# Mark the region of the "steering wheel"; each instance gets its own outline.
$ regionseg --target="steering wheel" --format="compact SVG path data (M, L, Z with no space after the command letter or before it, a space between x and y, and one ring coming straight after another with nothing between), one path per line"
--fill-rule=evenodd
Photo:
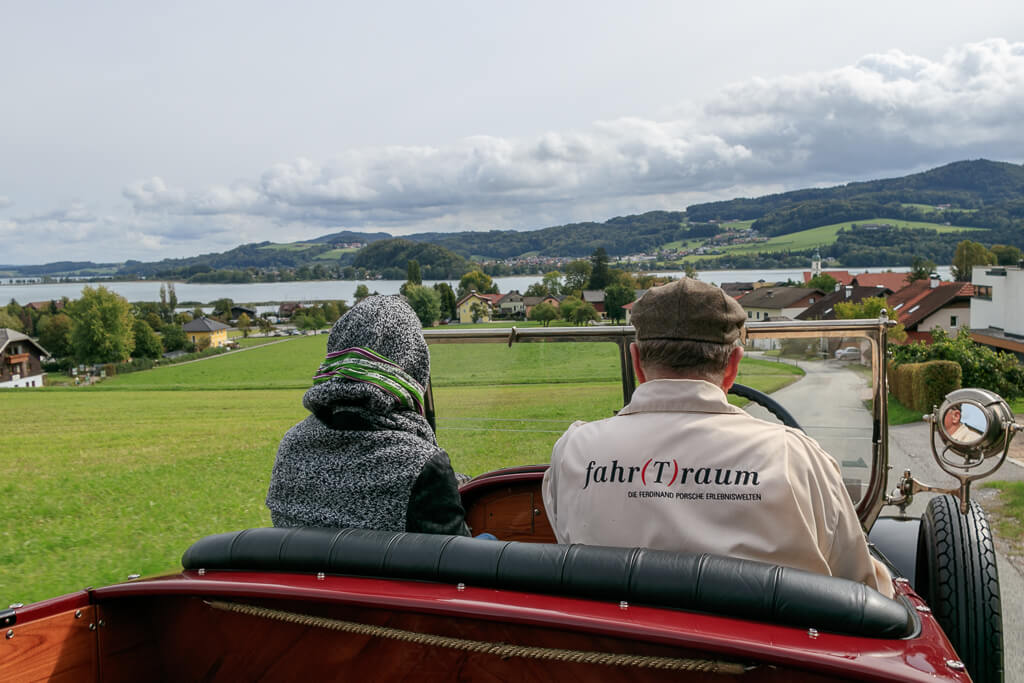
M762 392L745 385L737 384L733 384L730 388L728 393L742 397L760 405L770 412L784 424L787 426L804 431L803 429L791 414L779 403Z

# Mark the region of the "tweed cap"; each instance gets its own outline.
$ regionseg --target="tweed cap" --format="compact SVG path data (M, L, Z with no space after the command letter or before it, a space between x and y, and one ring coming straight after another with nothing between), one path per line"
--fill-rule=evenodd
M731 344L738 338L747 315L739 303L720 288L692 278L684 278L658 287L651 288L633 305L631 323L635 327L638 340L662 340L693 341L723 344Z

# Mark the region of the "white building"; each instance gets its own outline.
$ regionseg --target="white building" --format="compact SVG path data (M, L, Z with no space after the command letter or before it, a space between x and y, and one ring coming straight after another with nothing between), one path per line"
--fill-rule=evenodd
M1024 268L1017 266L995 266L987 267L974 266L972 280L975 292L970 304L971 336L975 341L1024 356Z

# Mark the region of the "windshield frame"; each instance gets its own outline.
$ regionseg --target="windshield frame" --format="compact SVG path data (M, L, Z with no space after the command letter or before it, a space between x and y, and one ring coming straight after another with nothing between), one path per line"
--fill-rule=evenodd
M855 507L863 528L870 529L885 503L888 469L888 434L886 366L887 329L894 324L886 318L874 319L814 321L752 321L746 324L740 334L743 345L753 340L783 337L792 338L841 338L856 334L869 340L872 375L872 428L871 447L872 467L867 490ZM624 405L628 404L636 387L636 379L629 353L629 344L635 340L635 329L629 325L619 326L598 325L585 327L556 327L440 329L433 328L422 330L428 344L506 343L510 346L515 343L548 342L611 342L617 344ZM428 383L425 399L426 417L436 432L435 407L431 383Z

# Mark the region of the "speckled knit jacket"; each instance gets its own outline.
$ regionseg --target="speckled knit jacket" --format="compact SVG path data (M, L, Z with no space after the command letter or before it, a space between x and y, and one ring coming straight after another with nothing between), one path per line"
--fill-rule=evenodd
M303 404L312 414L289 430L279 446L266 502L275 526L353 527L388 530L468 535L454 474L447 454L440 448L426 419L416 411L400 409L395 398L375 385L340 378L312 386L304 395ZM390 359L424 387L429 379L429 353L416 315L401 297L377 296L364 299L336 322L328 339L328 353L354 347L368 348Z

